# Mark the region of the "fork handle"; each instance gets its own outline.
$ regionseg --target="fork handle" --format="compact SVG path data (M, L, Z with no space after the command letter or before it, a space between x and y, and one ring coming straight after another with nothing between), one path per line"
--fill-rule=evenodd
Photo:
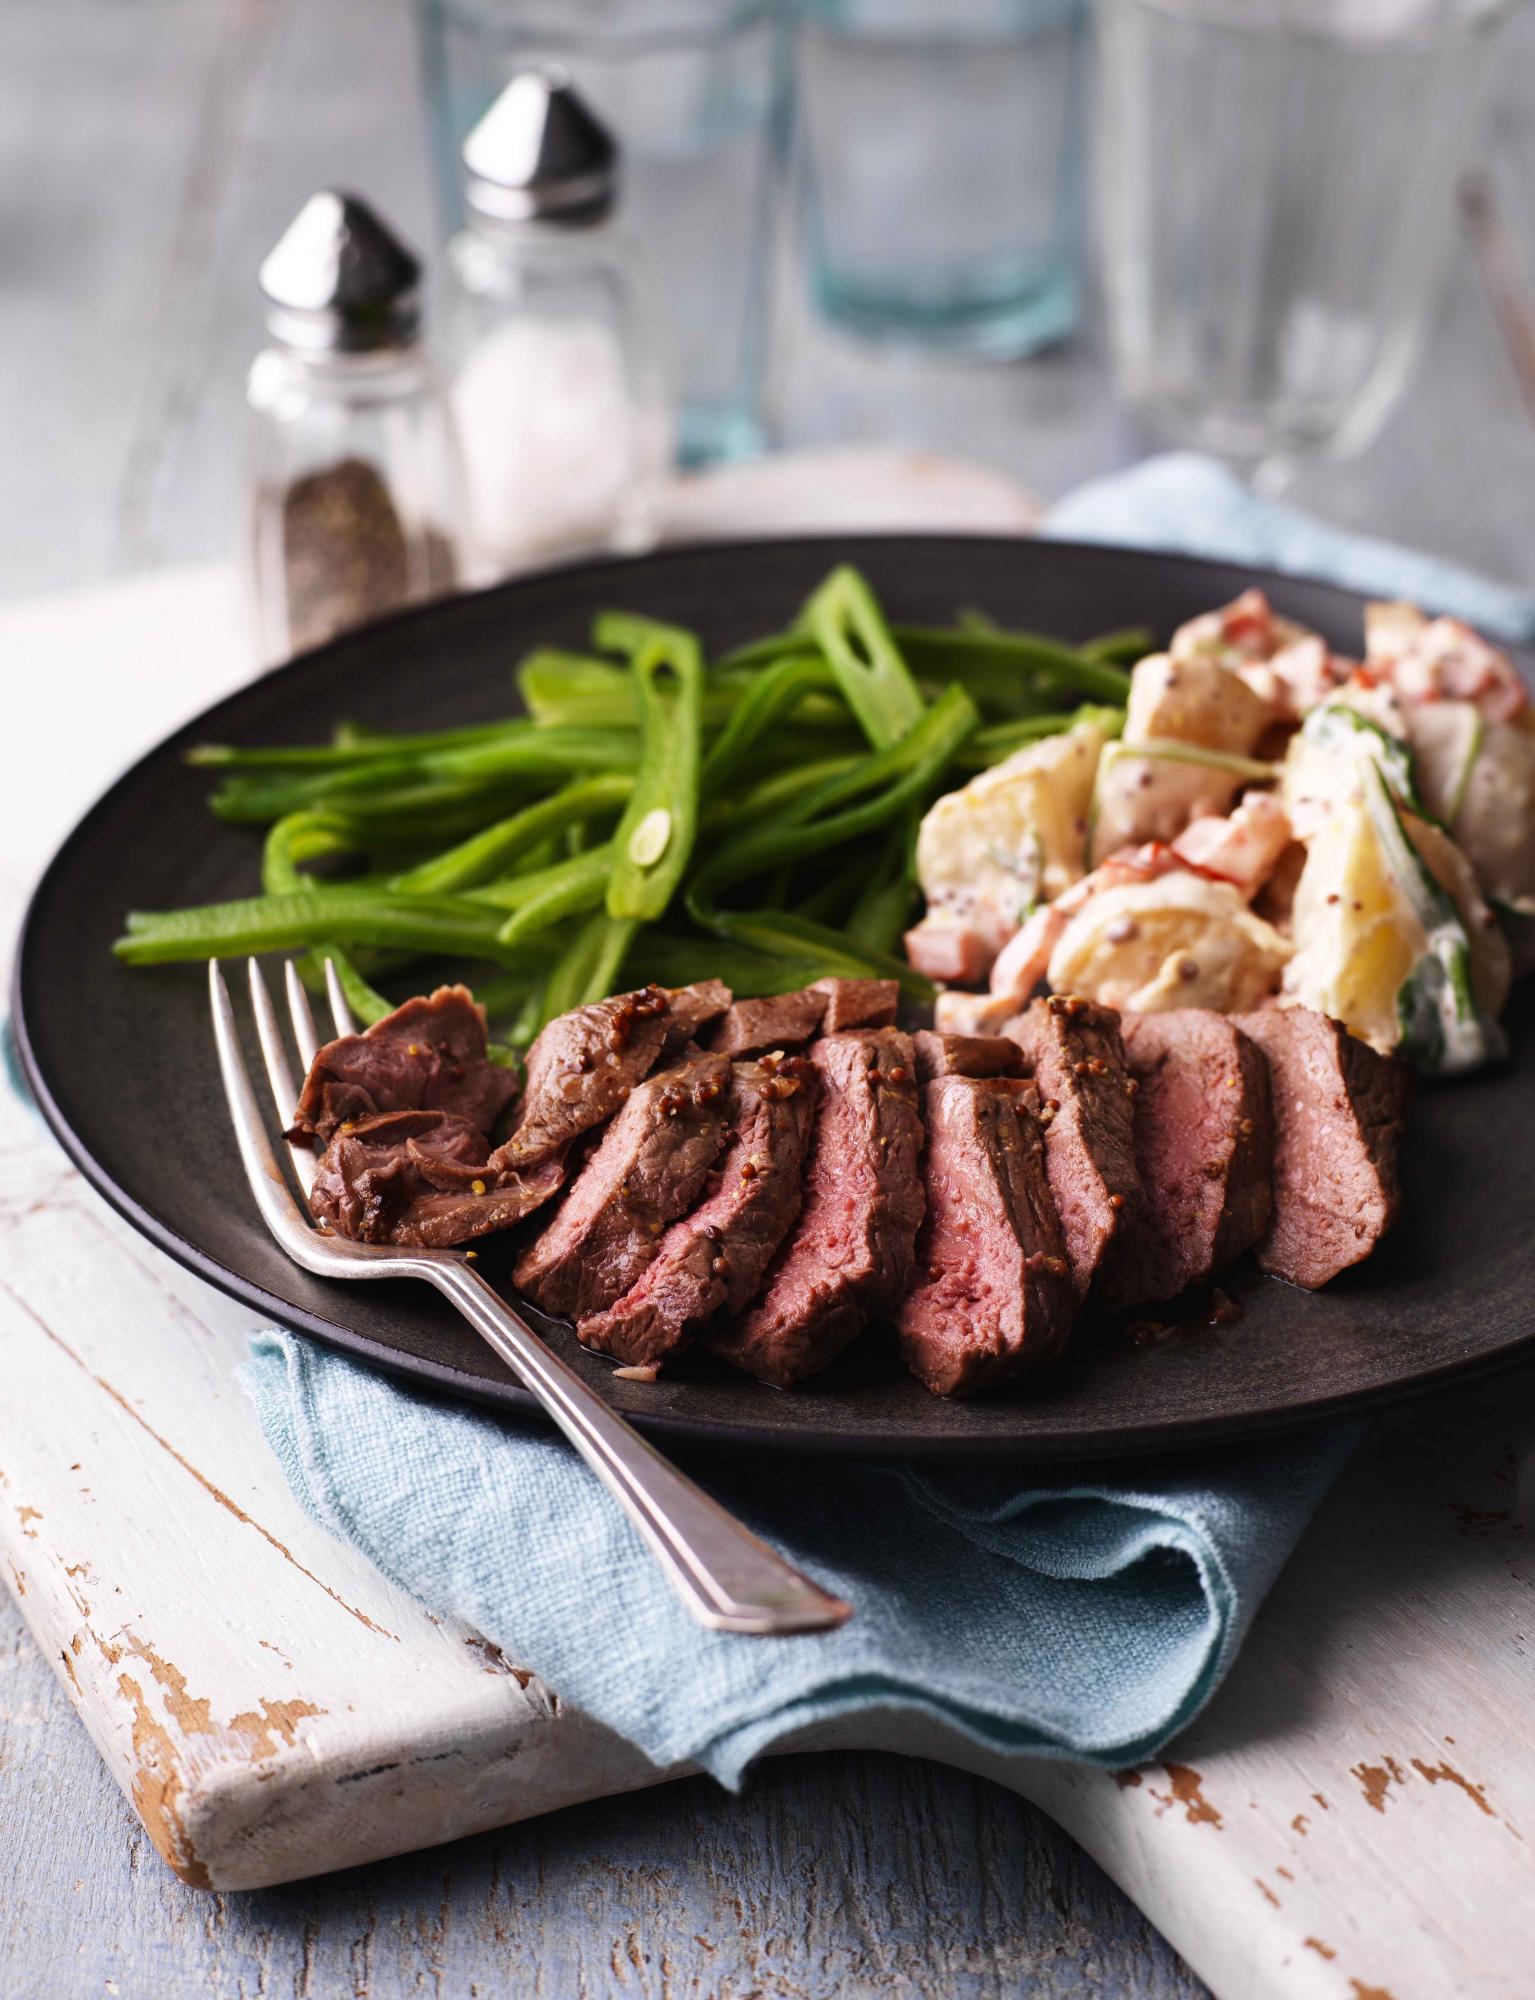
M843 1624L852 1607L826 1592L770 1548L660 1454L546 1345L480 1274L464 1263L424 1261L418 1272L443 1292L535 1397L620 1504L658 1560L674 1590L700 1624L712 1629L767 1636L830 1630Z

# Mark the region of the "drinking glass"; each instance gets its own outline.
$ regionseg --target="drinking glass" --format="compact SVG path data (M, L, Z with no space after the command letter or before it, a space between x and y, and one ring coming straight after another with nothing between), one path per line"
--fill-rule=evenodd
M1455 222L1455 184L1474 134L1498 5L1420 4L1420 0L1099 0L1098 233L1110 363L1123 399L1162 438L1211 450L1276 483L1299 456L1348 453L1368 444L1409 381L1448 265Z
M1078 315L1080 114L1085 28L1082 0L801 0L796 59L803 220L812 294L821 316L854 332L972 353L1015 356L1069 334Z
M687 464L745 456L762 446L761 410L774 194L783 141L788 56L779 0L421 0L422 53L445 219L454 227L461 213L459 150L464 137L517 69L533 62L556 62L617 136L623 149L622 215L627 228L641 238L661 281L680 389L679 454Z

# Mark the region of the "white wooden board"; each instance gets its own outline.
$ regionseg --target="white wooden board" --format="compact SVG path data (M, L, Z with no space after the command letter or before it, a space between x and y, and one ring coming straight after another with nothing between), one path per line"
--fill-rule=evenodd
M250 1319L133 1236L78 1179L30 1113L0 1102L0 1380L0 1573L158 1849L185 1880L227 1889L273 1882L415 1847L664 1776L463 1629L433 1618L307 1521L290 1497L231 1376ZM1218 1701L1163 1765L1130 1775L985 1758L959 1740L864 1718L806 1740L926 1752L988 1773L1036 1800L1082 1841L1222 1996L1525 2000L1535 1957L1535 1755L1528 1726L1531 1567L1515 1494L1520 1455L1535 1420L1535 1375L1428 1402L1382 1429L1322 1509ZM4 922L55 834L117 765L244 671L237 603L223 574L191 572L10 613L0 624L7 679L40 716L65 676L78 691L68 748L22 722L29 782L1 800Z

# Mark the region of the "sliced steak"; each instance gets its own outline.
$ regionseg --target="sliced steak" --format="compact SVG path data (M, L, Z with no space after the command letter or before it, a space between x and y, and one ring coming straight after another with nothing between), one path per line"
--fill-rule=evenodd
M1259 1049L1230 1018L1203 1008L1122 1016L1121 1029L1132 1079L1138 1087L1134 1102L1135 1153L1144 1195L1144 1218L1152 1240L1139 1264L1148 1289L1133 1295L1120 1290L1119 1303L1172 1298L1224 1270L1262 1237L1270 1218L1272 1133L1267 1066Z
M1368 1256L1399 1212L1398 1156L1407 1095L1407 1071L1350 1034L1342 1024L1302 1007L1277 1007L1237 1016L1237 1025L1259 1046L1268 1065L1274 1133L1272 1217L1256 1252L1262 1269L1313 1290Z
M924 1089L926 1215L917 1245L918 1282L901 1306L897 1323L903 1359L925 1387L940 1395L961 1396L1002 1386L1059 1355L1069 1338L1075 1304L1071 1274L1049 1181L1035 1085L1007 1078L980 1079L951 1073L929 1082Z
M430 996L413 998L359 1035L343 1036L322 1046L311 1063L288 1136L325 1145L340 1126L389 1112L424 1109L450 1113L489 1133L518 1088L514 1071L488 1059L485 1014L464 986L438 987Z
M777 1050L800 1049L816 1035L826 1011L828 998L826 992L812 988L770 996L735 1001L721 1020L715 1023L704 1039L704 1046L735 1059Z
M485 1165L490 1148L483 1132L469 1120L440 1110L393 1111L339 1128L319 1163L311 1195L314 1211L338 1233L359 1241L423 1247L448 1247L517 1223L558 1190L563 1175L559 1160L550 1160L497 1181Z
M668 989L669 1011L664 1053L669 1056L679 1053L688 1043L701 1038L703 1031L728 1011L732 1003L732 992L721 980L706 979L681 988Z
M1046 1160L1079 1306L1092 1294L1102 1303L1120 1294L1141 1294L1143 1275L1136 1267L1151 1240L1144 1229L1142 1192L1134 1151L1131 1083L1116 1013L1082 998L1056 995L1035 1002L1007 1026L1037 1081L1046 1116Z
M693 1334L718 1312L740 1313L755 1296L769 1263L801 1211L803 1165L814 1122L820 1075L806 1058L793 1056L734 1065L727 1119L734 1135L711 1178L713 1187L699 1207L669 1227L656 1255L635 1284L606 1311L581 1319L576 1330L585 1344L633 1366L658 1362L686 1347Z
M692 1208L724 1143L730 1066L722 1055L698 1053L648 1079L635 1090L570 1188L550 1223L520 1258L514 1270L514 1284L547 1314L575 1319L604 1310L630 1288L656 1253L664 1226Z
M1023 1075L1023 1054L1017 1042L1006 1036L972 1035L921 1030L912 1037L919 1080L925 1085L946 1074L980 1078Z
M854 1340L869 1315L893 1309L911 1284L916 1233L924 1210L919 1163L922 1133L910 1039L898 1029L886 1028L831 1034L813 1045L810 1058L821 1078L821 1101L806 1169L801 1217L769 1269L761 1298L739 1320L706 1334L707 1343L732 1364L779 1386L789 1386L825 1366Z
M729 1004L729 990L716 981L675 990L649 986L570 1011L546 1025L529 1049L524 1100L515 1131L490 1162L496 1171L515 1170L564 1150L572 1141L612 1116L663 1057L678 1051Z
M830 1034L853 1029L891 1026L896 1022L899 1000L899 986L895 980L827 978L814 982L811 990L825 994L826 1004L822 1024L823 1033Z

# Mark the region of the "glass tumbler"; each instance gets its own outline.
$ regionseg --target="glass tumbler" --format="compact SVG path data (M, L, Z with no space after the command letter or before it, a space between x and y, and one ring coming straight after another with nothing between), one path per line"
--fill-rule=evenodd
M760 449L774 199L783 144L788 55L780 0L419 0L424 64L443 207L450 229L461 221L459 153L463 140L517 69L532 63L555 63L617 136L624 154L623 212L656 269L673 347L680 395L678 454L686 465L733 459Z
M1082 0L800 0L796 55L802 217L812 296L822 318L858 334L968 353L1004 356L1027 353L1067 335L1077 322L1080 249L1081 95L1086 33Z
M1455 224L1455 185L1475 133L1493 26L1505 9L1432 0L1099 0L1098 232L1110 362L1122 398L1161 438L1213 451L1271 479L1306 454L1346 454L1370 442L1409 380L1449 262Z

